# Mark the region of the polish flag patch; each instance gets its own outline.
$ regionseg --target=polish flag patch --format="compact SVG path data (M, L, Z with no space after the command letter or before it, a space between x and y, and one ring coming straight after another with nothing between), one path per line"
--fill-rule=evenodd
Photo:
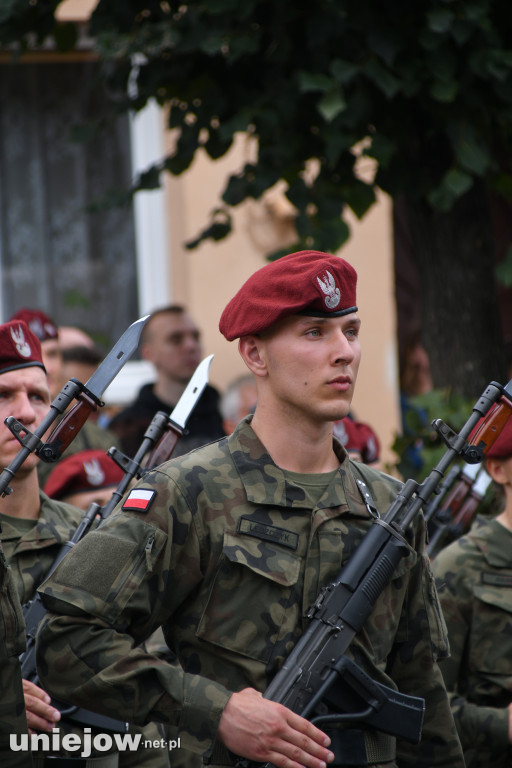
M134 489L129 494L122 506L122 510L133 510L145 512L149 509L153 500L156 495L156 491L148 489Z

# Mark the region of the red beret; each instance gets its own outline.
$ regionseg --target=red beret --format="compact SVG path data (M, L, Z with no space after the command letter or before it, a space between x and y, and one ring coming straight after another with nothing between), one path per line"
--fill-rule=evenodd
M0 374L14 370L34 366L38 366L45 370L42 359L41 346L40 341L24 322L20 320L15 320L0 325Z
M54 322L42 311L24 308L17 311L11 318L11 320L23 320L37 337L41 341L49 340L58 338L58 330Z
M380 450L380 446L378 438L376 434L370 426L364 423L356 421L349 417L346 417L334 423L333 428L333 434L341 443L349 453L354 452L360 453L363 463L370 463L376 462L379 458Z
M512 456L512 417L509 417L505 424L505 425L498 437L493 444L485 454L485 458L491 458L504 459ZM477 429L480 425L481 421L477 424Z
M317 251L300 251L283 257L262 267L247 280L223 311L219 325L220 332L230 341L242 336L261 332L283 318L295 314L302 314L320 317L337 317L357 311L356 300L356 288L357 274L353 267L340 257Z
M46 494L55 499L61 499L71 494L113 486L117 486L124 476L122 469L102 450L91 449L74 454L61 460L52 471L48 477L43 489Z

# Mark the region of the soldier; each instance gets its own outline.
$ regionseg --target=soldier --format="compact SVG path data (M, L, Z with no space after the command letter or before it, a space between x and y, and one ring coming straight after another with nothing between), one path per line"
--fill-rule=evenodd
M1 543L12 574L16 602L27 603L34 598L37 589L48 572L63 544L71 538L82 517L82 511L73 506L53 500L40 491L37 470L39 459L31 452L9 483L13 492L0 501ZM39 339L22 320L16 320L0 325L0 466L7 467L16 456L21 446L3 421L9 416L13 416L32 432L47 414L50 406L50 396ZM61 735L66 732L81 734L84 728L70 723L51 702L47 693L35 681L23 680L27 720L30 731L50 733L57 725ZM98 762L102 768L116 768L118 764L128 766L135 757L127 752L119 761L117 750L112 750L108 758L102 751L92 756L88 763L93 768ZM158 749L149 750L135 764L160 768L168 768L167 755ZM52 751L52 767L57 768L61 765L73 767L73 753L65 757ZM9 638L11 649L15 647L14 629L18 627L24 630L24 622L18 617L6 618L6 627L12 629L13 637ZM37 768L49 754L40 749L34 764ZM160 734L153 724L147 737L156 740ZM25 742L17 741L16 748L22 747ZM5 702L2 690L2 708Z
M501 512L493 519L477 517L469 532L442 550L434 560L433 567L449 632L451 655L441 666L468 768L492 765L496 768L508 768L512 763L512 590L512 421L509 419L503 431L486 455L486 468L501 498Z
M334 436L332 423L348 415L361 355L355 271L344 259L313 250L289 255L258 270L241 288L222 313L219 329L229 341L239 338L239 352L258 385L256 411L241 421L230 436L165 463L144 477L127 495L114 515L79 544L44 587L44 599L52 614L38 636L40 671L46 685L63 699L82 703L101 702L102 711L119 713L139 723L154 717L177 727L182 746L201 754L205 763L233 766L237 756L283 768L325 768L326 764L463 768L463 759L437 658L447 655L447 640L425 548L425 525L421 518L411 536L413 547L384 591L364 630L355 637L349 653L368 674L394 689L426 698L426 711L421 744L412 746L357 722L344 727L332 752L329 735L280 704L261 695L307 626L306 612L323 584L333 580L373 523L355 480L363 477L379 509L385 511L401 486L397 481L364 464L352 462ZM153 655L142 657L136 646L160 625L178 663L168 663Z
M27 751L12 752L10 740L13 736L18 739L28 733L19 659L19 654L25 650L25 637L23 616L18 596L13 582L11 570L8 566L0 544L0 615L1 619L0 628L0 762L3 768L32 768L31 754Z
M40 340L43 362L48 375L48 384L50 391L50 397L52 402L66 383L59 331L53 320L40 310L24 308L19 310L12 316L11 320L21 320L26 323L33 334ZM95 449L106 451L117 442L114 435L96 424L93 418L89 418L63 453L65 457L82 450ZM43 462L39 462L38 467L39 480L42 486L56 465Z
M143 329L141 343L141 356L152 364L155 372L155 382L142 385L134 402L115 415L108 427L115 435L123 452L129 456L133 456L141 443L145 432L156 412L161 411L170 414L184 391L202 356L201 334L196 324L182 305L170 305L153 311ZM219 408L219 394L213 386L207 384L187 423L186 435L179 441L174 453L175 457L225 435Z

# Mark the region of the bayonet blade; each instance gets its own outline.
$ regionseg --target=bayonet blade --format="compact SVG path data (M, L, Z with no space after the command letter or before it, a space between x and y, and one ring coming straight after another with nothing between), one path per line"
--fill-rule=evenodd
M169 417L171 421L183 430L190 415L208 383L209 377L209 369L214 355L212 354L202 360L196 369L178 402Z
M142 330L150 315L146 315L130 325L104 359L86 383L85 388L87 392L91 393L99 400L106 389L114 379L122 368L138 347Z

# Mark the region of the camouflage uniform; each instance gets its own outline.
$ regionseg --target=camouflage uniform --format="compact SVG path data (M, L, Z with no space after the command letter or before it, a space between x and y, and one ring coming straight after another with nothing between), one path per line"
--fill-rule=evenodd
M178 727L183 746L210 757L221 715L231 693L250 686L263 691L307 625L304 616L323 584L333 579L352 554L372 522L354 480L354 467L337 441L334 447L342 464L315 504L306 490L275 465L249 425L250 418L241 422L231 436L161 465L137 484L154 496L146 513L117 510L99 530L88 535L43 588L47 606L55 612L38 636L39 671L45 684L58 695L87 705L101 701L104 712L115 712L136 722L157 718ZM385 590L364 630L352 644L351 653L374 679L410 694L426 696L427 708L421 746L398 743L399 761L389 760L386 766L463 766L462 754L436 658L447 653L446 635L424 546L423 522L415 533L419 555L412 551L398 566L393 583ZM380 509L385 510L397 493L398 482L362 464L360 469ZM148 637L161 623L169 646L181 663L167 663L157 655L142 656L133 646ZM56 663L66 670L62 680L52 679L51 669Z
M18 658L25 648L25 628L20 604L13 581L11 570L8 566L0 544L0 709L0 763L3 768L29 768L32 764L30 753L24 752L13 752L10 748L10 735L22 736L28 732L21 679L21 672Z
M29 602L35 595L38 587L51 567L62 545L72 537L83 515L82 511L70 505L51 499L40 491L40 513L36 524L21 535L16 526L16 520L4 514L0 537L11 570L16 591L22 604ZM159 748L143 750L138 757L136 753L128 751L120 753L119 765L123 768L132 765L142 765L149 768L168 768L168 754ZM81 733L81 728L60 720L57 725L62 735L67 732ZM146 732L148 739L156 740L161 737L156 726L152 724ZM140 733L142 729L133 727L130 733ZM68 757L76 757L77 753L73 752ZM104 751L97 756L105 756ZM36 768L39 762L35 759ZM101 727L96 730L101 733Z
M441 667L449 693L452 709L468 766L491 766L501 768L512 766L512 752L508 739L509 705L512 700L512 533L495 520L489 521L478 517L469 533L442 550L434 560L433 567L449 632L451 658L443 662Z

